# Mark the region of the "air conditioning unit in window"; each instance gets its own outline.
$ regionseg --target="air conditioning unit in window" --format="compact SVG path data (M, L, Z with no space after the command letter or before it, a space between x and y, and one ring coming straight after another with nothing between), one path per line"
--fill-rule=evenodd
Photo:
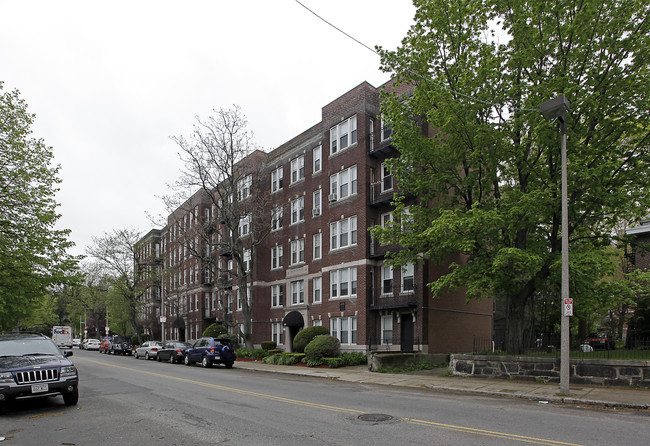
M337 201L337 194L335 193L331 193L329 196L329 200L330 202L334 202Z
M313 209L312 210L312 216L315 217L321 215L321 211L320 208L315 208Z

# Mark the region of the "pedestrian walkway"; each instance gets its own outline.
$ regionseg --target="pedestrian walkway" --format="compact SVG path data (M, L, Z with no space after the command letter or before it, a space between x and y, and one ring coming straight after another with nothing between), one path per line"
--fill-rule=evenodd
M584 405L650 411L650 389L637 389L621 387L570 385L570 395L564 396L560 394L559 384L548 384L514 380L491 379L449 376L445 374L446 369L408 374L402 373L396 374L369 372L366 366L359 366L336 368L314 368L295 366L272 365L259 361L237 361L235 367L241 369L317 377L348 382L418 388L452 392L460 392L484 395L526 399L538 401L542 404L552 403L559 404Z

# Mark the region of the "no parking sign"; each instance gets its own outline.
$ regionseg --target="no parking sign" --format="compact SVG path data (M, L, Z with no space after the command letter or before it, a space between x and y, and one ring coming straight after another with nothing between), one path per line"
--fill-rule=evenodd
M573 299L571 298L566 298L564 299L563 310L563 315L566 316L573 316Z

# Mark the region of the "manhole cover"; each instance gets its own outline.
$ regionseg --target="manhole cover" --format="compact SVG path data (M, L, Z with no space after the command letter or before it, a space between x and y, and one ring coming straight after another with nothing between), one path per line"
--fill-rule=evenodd
M393 420L394 418L393 416L386 414L362 414L357 417L357 419L361 421L377 423L378 422L385 422Z

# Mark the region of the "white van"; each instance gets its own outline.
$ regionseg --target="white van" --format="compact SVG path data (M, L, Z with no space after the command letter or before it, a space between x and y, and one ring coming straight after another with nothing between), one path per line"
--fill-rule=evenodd
M73 330L71 326L54 326L52 330L52 338L58 347L63 348L72 348L73 344L72 340L73 334Z

